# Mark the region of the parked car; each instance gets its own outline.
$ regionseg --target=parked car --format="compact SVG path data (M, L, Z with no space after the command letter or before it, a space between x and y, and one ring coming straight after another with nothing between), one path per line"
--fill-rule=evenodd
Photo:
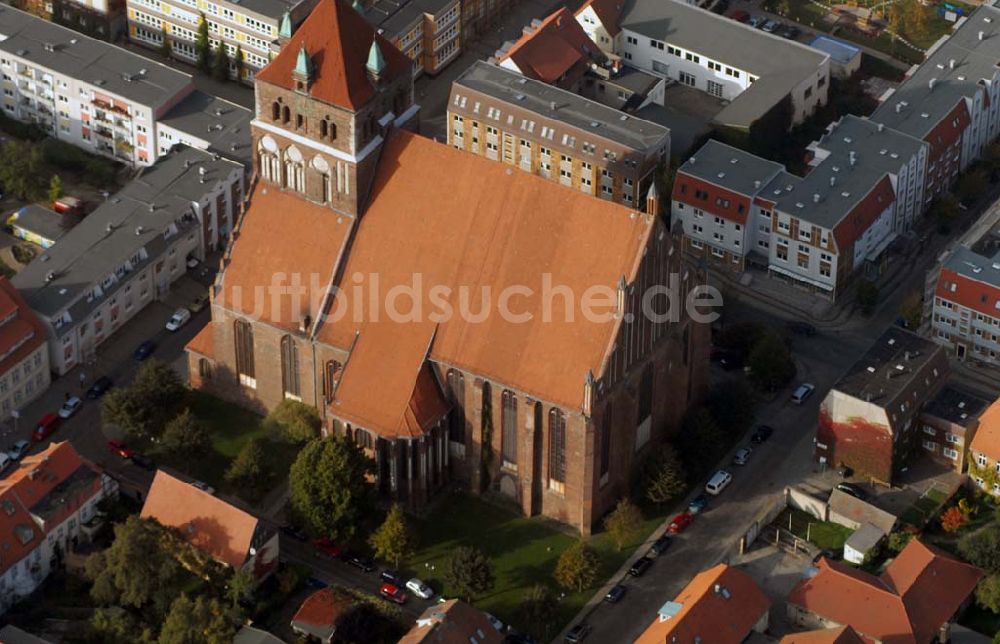
M201 263L199 259L190 255L186 260L186 267L189 269L193 269L198 267Z
M719 364L722 369L726 371L730 371L742 368L745 363L745 357L742 351L732 349L728 349L716 348L712 350L711 359Z
M322 555L333 558L338 558L341 556L342 552L341 548L334 543L328 538L323 537L314 541L313 544L317 551Z
M155 342L151 340L146 340L139 345L134 352L133 355L134 360L141 362L150 357L156 348Z
M407 599L406 593L396 585L388 583L383 583L379 591L381 596L391 601L400 605L404 604Z
M815 389L815 386L809 383L803 383L796 388L792 395L791 400L796 404L802 404L805 400L811 396Z
M743 10L734 10L729 13L728 17L732 19L742 23L746 23L750 20L751 16L747 11Z
M779 22L772 20L767 20L760 27L761 30L767 33L774 33L782 26Z
M585 640L593 628L589 624L583 623L579 623L570 629L570 630L565 637L565 642L569 644L576 644Z
M853 476L854 472L853 468L844 464L842 464L838 467L837 472L840 477L845 479L849 478Z
M421 580L417 578L413 578L406 582L406 588L415 595L422 599L429 599L433 597L434 593L430 587Z
M786 39L793 40L797 39L801 33L801 30L797 27L789 25L779 31L779 35Z
M204 309L208 302L208 295L200 295L193 299L189 308L191 312L195 313L199 312Z
M676 534L683 532L694 520L694 515L684 512L679 514L673 518L667 529L669 533Z
M108 441L107 445L112 454L114 454L124 459L130 459L133 455L132 450L122 441L113 439Z
M5 453L0 452L0 473L4 472L7 468L17 463L12 459Z
M129 459L133 464L140 468L148 471L152 471L156 469L155 463L150 459L138 453L132 453Z
M720 494L722 490L724 490L732 480L732 475L728 472L724 470L718 470L711 478L705 486L705 491L714 496Z
M758 445L764 443L773 434L774 430L770 425L759 425L754 431L751 437L751 442Z
M634 577L641 577L647 569L653 564L653 560L647 557L642 557L635 562L629 569L628 574Z
M868 499L869 495L865 490L858 485L846 482L837 484L836 489L863 501Z
M390 569L385 569L380 572L380 579L384 582L390 583L399 586L403 585L403 580L402 576L398 571Z
M93 400L102 397L113 385L112 380L106 376L101 376L93 383L86 393L86 398Z
M605 602L614 604L619 602L626 593L626 587L621 584L617 584L607 592L604 598Z
M172 316L165 325L167 330L173 332L178 330L186 324L191 319L191 311L183 307L176 310Z
M786 329L790 332L797 335L801 335L809 337L813 336L817 334L817 330L815 326L806 322L796 321L791 321L786 323Z
M308 536L302 529L290 524L283 524L280 529L282 533L291 538L298 541L304 542L308 540Z
M672 538L668 535L664 534L655 541L650 547L647 557L653 558L658 557L666 552L669 548L672 542Z
M744 447L736 451L733 460L734 465L742 466L747 464L752 453L752 449L749 447Z
M695 515L704 511L707 507L709 503L709 498L704 494L699 494L689 503L688 512Z
M72 396L66 400L58 412L59 417L63 419L69 419L78 412L83 403L83 401L78 397Z
M19 440L12 445L7 452L9 458L14 461L19 461L24 455L30 447L30 442L26 440Z
M191 485L209 494L214 495L216 490L211 486L201 481L197 480L192 480Z
M761 28L765 24L766 20L765 18L756 16L749 18L746 22L747 25L753 28Z
M371 557L349 553L344 555L344 559L348 564L365 572L371 572L376 569L375 562Z
M32 434L32 439L37 442L43 440L49 436L59 427L61 420L57 414L51 413L47 413L41 418Z
M315 589L322 589L327 587L329 585L327 583L313 576L309 576L305 581L305 584L309 587Z

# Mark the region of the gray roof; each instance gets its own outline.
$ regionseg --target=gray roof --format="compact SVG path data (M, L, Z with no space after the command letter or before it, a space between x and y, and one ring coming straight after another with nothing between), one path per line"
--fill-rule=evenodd
M707 57L715 61L743 69L759 79L714 118L725 125L747 127L820 67L829 55L797 42L764 32L700 8L675 0L627 0L620 23L621 27L649 38L660 40Z
M944 41L872 115L872 119L922 139L956 105L961 97L971 97L977 90L981 78L992 79L1000 56L1000 9L984 5L973 12L951 36Z
M943 267L953 271L969 279L981 282L1000 288L1000 249L995 253L992 258L983 256L964 246L957 246L943 262Z
M811 146L829 154L789 191L777 199L777 209L824 228L833 229L876 185L888 173L896 174L925 144L917 139L857 116L849 115L832 125L821 139Z
M35 312L50 319L67 309L75 322L79 321L104 300L95 298L89 303L84 296L136 253L143 246L148 255L132 268L139 270L155 260L168 244L163 233L174 223L180 235L197 226L197 220L191 213L191 203L201 199L208 187L201 182L200 168L205 168L208 183L223 179L238 166L234 162L215 158L211 153L178 145L173 151L148 168L88 216L54 245L36 258L11 280ZM103 292L105 297L110 296L124 281L119 280Z
M660 82L663 81L661 77L628 65L622 65L620 71L612 75L607 79L602 79L597 82L603 82L612 87L619 87L640 95L645 96Z
M922 411L923 415L932 416L959 425L967 425L982 413L991 402L978 396L955 388L951 386L946 386L930 401L925 404Z
M249 626L243 626L236 634L232 644L285 644L284 641L269 632Z
M185 133L192 137L208 142L208 150L243 164L249 170L252 165L252 148L250 123L253 117L253 111L212 95L196 90L190 94L174 107L159 121L160 125L165 125Z
M783 166L713 139L710 139L680 167L679 171L699 179L744 195L755 195L762 189L776 176L784 172Z
M831 60L842 65L848 64L862 53L860 48L829 36L825 35L818 35L807 44L811 47L830 55Z
M366 7L362 13L366 20L388 38L405 35L404 30L422 17L424 13L435 15L453 0L377 0Z
M46 207L36 204L29 204L17 210L9 220L12 225L38 235L43 238L54 242L61 238L75 226L79 220L75 215L67 214L60 214Z
M273 19L279 23L284 14L290 11L299 4L299 0L238 0L238 2L231 0L231 4L236 4L241 10L246 10Z
M528 110L587 132L589 136L612 141L635 150L643 151L658 147L669 137L670 131L661 125L637 118L605 105L551 85L525 77L513 71L478 60L454 81L454 85L467 88L495 98L524 110Z
M861 525L870 524L874 526L884 534L890 533L897 522L896 516L863 500L857 498L838 489L834 489L828 501L830 511Z
M890 403L899 392L903 391L916 374L944 350L933 341L896 326L890 326L834 385L834 389L852 397L863 399L870 396L873 402Z
M0 7L0 50L24 59L40 67L96 86L99 90L158 110L192 87L191 76L144 57L105 42L94 39L5 5Z
M0 641L4 644L49 644L50 641L39 637L25 631L15 626L9 624L0 629Z
M845 543L845 548L849 547L858 552L862 553L866 553L877 545L885 537L885 533L876 526L870 523L863 523L856 531L849 536Z

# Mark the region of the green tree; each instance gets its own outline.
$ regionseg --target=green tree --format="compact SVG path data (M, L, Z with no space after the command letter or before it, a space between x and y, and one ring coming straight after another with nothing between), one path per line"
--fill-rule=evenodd
M352 538L363 517L370 513L374 505L373 488L366 478L373 470L374 462L363 454L359 447L341 435L313 440L303 448L291 468L289 476L289 501L292 514L297 523L315 535L347 541Z
M46 174L43 169L42 146L15 140L9 140L0 149L0 181L8 193L21 199L34 201L44 197L46 183L44 178Z
M89 627L89 640L101 644L152 644L157 640L149 627L142 624L128 611L121 607L114 606L106 608L97 608L91 616Z
M903 550L906 546L914 537L914 533L907 531L898 531L890 533L888 541L888 548L892 553L897 554Z
M229 77L229 66L230 62L224 44L220 42L216 48L213 56L211 74L214 79L218 81L226 81Z
M867 280L861 280L858 285L857 294L857 301L860 309L863 315L869 316L873 314L878 302L879 296L879 288L873 281Z
M986 172L983 168L977 167L969 170L962 174L958 180L955 191L957 196L962 203L968 204L977 201L987 190L989 183L989 178Z
M492 563L482 551L472 546L458 546L447 563L444 573L444 578L456 595L469 603L473 603L476 598L491 590L496 582Z
M231 464L225 475L225 480L236 489L241 490L241 495L245 496L250 499L256 499L267 489L271 481L271 472L268 464L263 440L259 438L253 438L245 444Z
M204 13L201 13L199 21L195 47L197 55L197 67L201 72L206 73L211 72L212 62L211 40L210 40L208 23Z
M720 453L727 447L728 443L725 433L721 430L709 410L705 407L699 407L688 412L685 416L682 427L677 439L677 446L686 470L691 474L697 474L705 471L717 461Z
M174 600L164 621L159 638L159 644L231 644L236 631L236 625L226 610L216 599L199 596L193 601L184 593Z
M946 224L954 220L958 215L960 211L958 199L951 195L947 195L934 201L929 208L929 215L936 219L939 224Z
M958 548L960 555L966 560L992 574L1000 574L1000 525L992 524L987 527L967 535L959 541Z
M155 624L157 616L165 615L177 592L183 578L181 566L172 554L163 546L167 540L163 527L155 521L133 516L113 528L115 537L110 547L88 557L85 568L86 576L93 584L90 593L93 600L100 606L125 606L149 612L153 617L150 621Z
M241 568L234 571L228 582L226 589L226 596L234 606L250 601L253 597L256 589L256 580L252 571L245 568Z
M760 324L752 322L737 322L737 323L726 325L719 334L718 345L723 348L740 352L747 355L764 334L765 330Z
M60 176L57 174L53 174L49 183L48 194L48 202L51 204L58 200L63 194L62 182Z
M304 443L319 436L322 421L316 408L291 399L285 399L269 413L264 422L265 428L277 438L294 443Z
M560 586L568 590L579 591L589 588L596 582L600 563L597 553L583 540L579 540L564 551L558 559L555 571L555 579Z
M407 522L400 504L393 504L390 509L383 523L369 538L369 544L373 549L376 557L393 563L394 567L398 568L401 562L413 554L416 545L412 530Z
M245 55L240 44L237 47L235 54L234 62L236 69L236 78L238 81L242 81L245 68Z
M766 391L774 391L785 385L794 377L796 370L789 348L783 339L776 333L770 332L764 334L751 351L748 357L748 365L751 371L751 376L757 386Z
M641 511L627 498L623 498L618 501L615 509L604 519L604 526L619 551L634 538L636 537L641 529L643 519Z
M707 405L719 427L725 432L733 436L740 436L749 428L753 421L757 402L757 394L745 380L737 379L723 381L715 385L709 393Z
M142 365L130 387L114 389L105 396L102 402L102 418L105 423L115 424L131 435L149 438L158 438L163 432L167 421L174 417L178 409L185 401L186 390L174 370L158 360L152 359Z
M916 294L907 299L901 308L899 313L901 318L906 322L908 328L915 329L922 325L923 307L919 294Z
M979 581L975 593L977 603L982 607L994 613L1000 613L1000 575L996 574L990 574Z
M108 392L103 398L101 404L101 414L103 423L115 425L128 434L134 436L147 436L146 424L148 420L148 414L141 401L129 388L116 388Z
M643 478L644 482L644 493L646 498L653 503L660 505L666 504L681 495L686 490L686 479L682 462L673 445L669 443L664 443L652 454L647 461Z
M167 453L176 457L191 457L206 453L212 447L211 438L205 427L192 413L190 409L186 409L167 423L162 435L160 443L160 448Z
M544 585L538 584L528 590L521 601L518 615L528 632L540 641L548 641L550 628L556 617L558 608L557 600L550 588Z

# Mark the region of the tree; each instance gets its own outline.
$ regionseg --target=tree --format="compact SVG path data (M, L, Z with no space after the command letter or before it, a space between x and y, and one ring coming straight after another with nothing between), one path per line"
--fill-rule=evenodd
M934 201L929 208L929 215L936 219L938 223L942 225L947 224L957 218L960 209L958 200L952 195L947 195Z
M172 42L165 28L161 33L161 42L160 53L164 58L168 59L172 58L173 51L172 48Z
M945 532L952 533L956 532L966 525L968 521L968 517L964 514L958 506L952 506L943 513L940 520L942 528Z
M259 438L253 438L245 444L231 464L225 475L225 480L235 488L244 491L241 495L256 499L270 484L271 472L267 462L263 440Z
M752 322L739 322L725 326L719 334L718 345L723 348L740 352L745 355L748 354L764 334L765 330L760 324Z
M365 479L373 470L374 462L363 454L359 447L341 435L313 440L303 448L291 468L289 476L289 501L292 514L297 523L315 535L345 540L352 538L363 517L372 510L374 503L372 485Z
M857 301L860 309L863 315L869 316L873 314L879 298L879 288L873 281L867 280L861 280L858 285L857 294Z
M165 532L162 526L154 521L133 515L123 523L114 526L115 537L110 547L89 557L85 569L86 575L93 584L90 593L96 603L103 606L116 605L149 611L153 616L164 615L176 595L180 582L183 578L180 564L165 548Z
M904 531L897 531L890 533L888 541L888 549L893 553L897 554L902 551L915 536L914 532Z
M723 381L714 386L708 397L707 405L718 426L726 433L732 436L741 436L752 424L757 403L757 396L752 387L742 379Z
M691 474L695 475L706 470L716 462L720 453L726 448L727 444L726 436L719 427L709 410L705 407L699 407L688 412L685 416L682 427L677 439L677 445L686 470Z
M929 10L916 0L906 0L904 7L904 19L907 35L910 40L922 39L926 36L929 24L930 16Z
M653 503L661 505L669 502L683 493L686 488L684 468L675 448L670 443L664 443L647 460L644 477L644 493L646 498Z
M120 607L113 606L106 608L97 608L91 616L90 625L90 639L101 644L151 644L157 640L151 630L143 625L128 611Z
M748 365L751 371L751 377L758 386L767 391L773 391L785 385L794 377L796 370L789 348L782 338L774 332L768 332L763 335L754 346L748 357Z
M976 600L979 605L994 613L1000 613L1000 575L994 574L990 574L980 580L975 591Z
M167 423L162 435L160 445L164 451L176 457L193 456L204 453L211 448L211 439L208 432L202 423L191 413L190 409L186 409Z
M186 390L174 370L158 360L150 359L140 368L131 387L114 389L105 396L102 405L102 418L105 423L115 424L128 433L139 437L157 438L161 435L168 420L174 417L178 408L184 402Z
M229 66L230 62L224 44L220 42L215 50L212 62L211 74L214 79L218 81L226 81L229 77Z
M245 568L240 568L235 570L229 580L226 590L226 594L233 606L249 601L253 598L254 592L256 588L256 580L252 571Z
M529 589L521 601L520 609L518 614L529 633L539 640L548 641L550 628L556 616L558 606L555 596L547 586L539 584Z
M197 68L204 73L210 72L212 64L212 58L211 43L208 24L204 13L201 13L199 22L195 47L197 55Z
M960 555L966 560L992 574L1000 574L1000 525L992 524L987 527L967 535L959 541L958 548Z
M969 170L962 174L957 183L955 192L961 203L969 204L976 201L983 196L988 187L989 181L988 175L984 169L976 167Z
M159 644L231 644L236 631L236 625L221 604L216 599L199 596L193 601L185 594L181 594L173 602L165 619L160 633Z
M564 551L558 559L555 571L555 579L560 586L568 590L581 591L592 586L596 581L600 563L597 553L586 544L585 540L580 540Z
M915 330L922 324L923 308L919 294L915 294L906 300L899 312L901 318L905 321L907 328Z
M458 546L448 561L444 573L444 579L458 596L469 603L473 603L475 599L493 588L495 583L495 577L492 563L482 551L472 546Z
M131 436L146 436L147 411L140 400L127 388L116 388L108 392L104 397L101 404L102 421L106 424L115 425Z
M0 182L5 188L7 192L21 199L34 201L42 198L45 194L45 174L43 170L42 146L15 140L8 140L0 149Z
M604 526L619 551L637 535L641 529L643 517L640 510L628 498L623 498L618 501L615 509L604 519Z
M264 422L265 428L277 438L294 443L304 443L317 437L320 431L322 421L316 408L291 399L285 399L269 413Z
M62 182L60 177L58 174L54 174L51 178L48 190L48 202L51 204L58 200L63 194Z
M904 30L904 25L905 19L903 2L899 1L892 4L889 11L888 22L889 30L892 36L893 42L901 35Z
M381 526L370 536L369 543L377 558L393 562L394 567L398 568L401 561L410 556L415 550L415 540L411 529L407 524L402 508L399 504L393 504Z
M236 80L242 81L245 67L245 55L240 44L238 45L235 53L234 62L236 70Z

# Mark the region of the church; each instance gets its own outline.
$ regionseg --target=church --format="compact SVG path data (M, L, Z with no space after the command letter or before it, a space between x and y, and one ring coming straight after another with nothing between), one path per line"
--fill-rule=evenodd
M634 485L634 472L653 446L676 430L686 409L701 398L707 382L709 329L681 311L673 315L646 315L642 309L653 289L678 279L682 293L705 281L705 275L683 263L678 240L662 222L657 188L650 186L644 209L634 210L420 137L409 59L372 29L346 0L322 0L257 78L253 141L255 161L252 185L210 294L212 321L187 346L191 384L264 413L288 397L319 409L325 433L349 436L376 461L374 483L383 497L417 508L447 485L509 498L527 515L546 515L587 533Z

